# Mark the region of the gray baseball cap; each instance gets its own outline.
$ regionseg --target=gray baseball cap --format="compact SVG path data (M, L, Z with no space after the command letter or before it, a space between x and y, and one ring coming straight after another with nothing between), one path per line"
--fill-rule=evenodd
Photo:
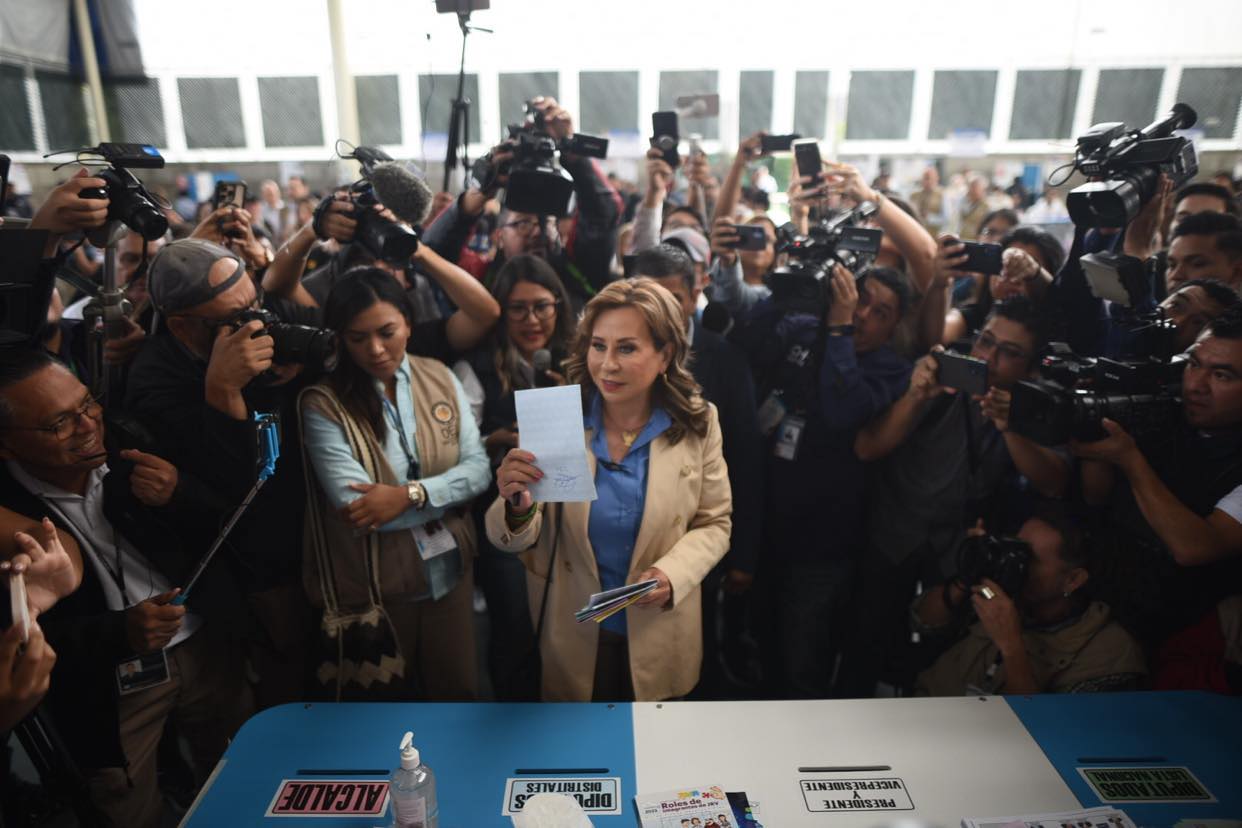
M172 242L161 249L151 261L148 278L148 290L156 308L165 316L205 303L227 290L245 275L245 263L238 254L216 243L201 239L188 238ZM213 286L209 280L209 273L214 264L223 257L236 262L236 269L225 281Z

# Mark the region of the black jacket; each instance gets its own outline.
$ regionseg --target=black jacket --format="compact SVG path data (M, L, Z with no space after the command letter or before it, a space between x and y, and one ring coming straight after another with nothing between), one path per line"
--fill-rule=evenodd
M12 510L35 519L47 515L59 529L77 539L84 558L81 587L40 616L39 622L58 657L46 701L58 728L78 764L85 768L122 767L127 763L121 747L117 706L116 663L135 655L127 640L124 612L107 609L101 582L91 561L88 540L21 485L0 464L0 501ZM104 478L104 513L115 530L144 555L154 568L173 585L183 585L198 557L178 541L173 525L196 521L191 504L175 499L169 507L157 509L145 506L132 495L127 469L118 467ZM229 573L217 563L208 569L191 594L186 608L206 619L206 623L233 636L242 636L247 628L246 614Z
M721 567L755 573L760 543L763 488L763 444L758 422L754 387L746 357L738 347L696 322L693 336L691 370L702 389L704 398L716 405L722 432L723 447L732 493L733 511L730 551L721 563Z

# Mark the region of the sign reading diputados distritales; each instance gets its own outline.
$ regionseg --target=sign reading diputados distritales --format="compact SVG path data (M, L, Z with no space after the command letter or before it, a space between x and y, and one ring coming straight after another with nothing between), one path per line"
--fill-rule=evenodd
M575 799L587 815L618 815L622 813L619 777L565 778L542 778L520 777L507 779L502 816L511 816L520 812L531 797L543 793L553 793L567 795Z
M1094 790L1102 802L1213 802L1218 801L1187 767L1179 766L1160 767L1106 767L1078 768L1079 772Z
M269 817L337 817L382 816L386 810L388 802L388 780L326 779L284 779L280 784L265 814Z
M886 811L913 810L914 804L901 778L883 778L851 779L834 778L800 780L799 784L808 812Z

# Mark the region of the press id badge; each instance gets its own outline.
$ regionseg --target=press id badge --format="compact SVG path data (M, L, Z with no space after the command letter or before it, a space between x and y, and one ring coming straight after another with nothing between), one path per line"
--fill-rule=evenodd
M426 561L457 549L456 541L453 535L441 521L433 520L415 527L412 531L422 559Z
M164 684L170 680L165 650L155 652L145 654L117 663L116 672L118 688L121 696Z
M789 415L782 420L779 426L773 452L776 457L791 461L796 460L801 439L807 421L800 416Z

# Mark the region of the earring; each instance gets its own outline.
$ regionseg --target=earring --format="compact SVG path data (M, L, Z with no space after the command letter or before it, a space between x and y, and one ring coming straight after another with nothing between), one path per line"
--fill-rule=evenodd
M1071 591L1065 591L1063 594L1063 598L1067 598L1071 597L1072 593Z

